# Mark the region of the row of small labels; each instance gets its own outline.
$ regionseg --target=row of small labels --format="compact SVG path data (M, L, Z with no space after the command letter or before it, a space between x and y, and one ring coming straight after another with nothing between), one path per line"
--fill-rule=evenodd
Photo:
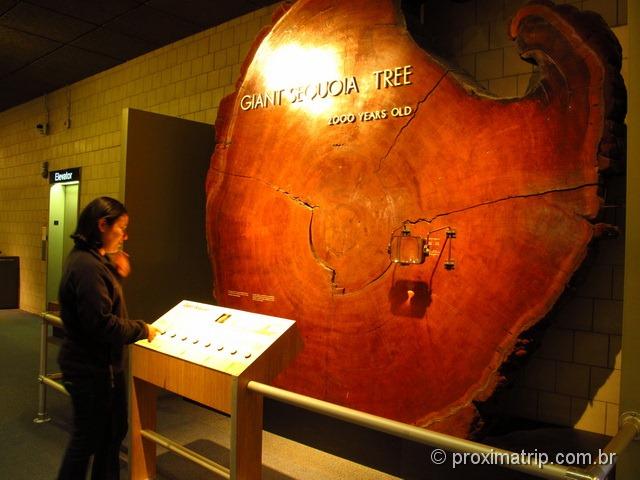
M165 331L160 333L161 336L167 336L164 338L171 339L176 339L180 341L186 342L190 339L186 336L181 336L179 337L177 333L169 333ZM218 344L213 348L220 352L224 351L224 345ZM238 350L234 348L230 349L227 349L230 355L236 355L238 352ZM201 340L195 338L190 340L193 345L199 344ZM212 343L208 341L202 346L205 348L210 348L212 345ZM248 352L243 355L247 359L252 356L252 353Z

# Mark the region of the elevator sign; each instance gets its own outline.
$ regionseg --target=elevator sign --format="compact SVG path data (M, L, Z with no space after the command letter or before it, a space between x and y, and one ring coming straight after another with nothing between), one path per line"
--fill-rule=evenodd
M80 181L80 174L81 166L73 168L49 172L49 183L51 184L72 182L73 181Z

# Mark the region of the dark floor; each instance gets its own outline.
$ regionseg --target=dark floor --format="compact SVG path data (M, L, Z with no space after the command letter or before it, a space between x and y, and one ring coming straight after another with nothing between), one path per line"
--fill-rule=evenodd
M263 478L276 480L293 479L387 479L395 478L456 480L460 479L525 480L534 477L487 465L452 468L451 462L435 466L430 460L430 448L267 400L265 404L265 430L263 438ZM32 422L38 410L39 317L16 310L0 310L0 363L3 372L0 378L0 479L23 480L54 479L67 441L70 425L70 405L67 397L49 389L47 409L52 421L41 424ZM217 462L228 465L229 423L226 417L168 393L160 397L158 403L158 432ZM526 430L514 431L486 439L491 445L516 451L566 452L593 452L607 443L607 437L563 428L530 428ZM158 448L158 478L168 480L213 478L211 473L171 453ZM49 358L51 369L55 369L56 346L52 344ZM127 478L127 464L122 461L122 479Z

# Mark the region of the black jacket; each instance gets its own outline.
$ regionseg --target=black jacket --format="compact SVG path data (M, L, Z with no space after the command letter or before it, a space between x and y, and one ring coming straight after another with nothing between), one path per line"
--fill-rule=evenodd
M122 371L123 346L147 337L147 328L142 320L129 320L119 276L107 257L102 256L95 250L88 250L77 247L72 250L65 264L59 291L59 298L61 306L61 317L64 324L65 335L58 359L63 374L68 377Z

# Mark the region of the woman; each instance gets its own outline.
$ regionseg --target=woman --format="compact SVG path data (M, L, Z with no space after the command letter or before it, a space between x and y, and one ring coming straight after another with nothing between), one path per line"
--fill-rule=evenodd
M75 233L71 236L76 244L66 261L59 291L59 297L65 336L59 356L59 363L63 374L65 386L71 396L73 407L73 432L60 469L58 479L85 479L89 461L93 454L92 479L119 479L119 449L127 431L127 405L123 367L123 346L145 338L152 342L158 329L140 320L128 320L120 278L129 274L129 262L126 254L120 250L127 237L128 215L124 205L113 198L101 197L90 202L80 215Z

